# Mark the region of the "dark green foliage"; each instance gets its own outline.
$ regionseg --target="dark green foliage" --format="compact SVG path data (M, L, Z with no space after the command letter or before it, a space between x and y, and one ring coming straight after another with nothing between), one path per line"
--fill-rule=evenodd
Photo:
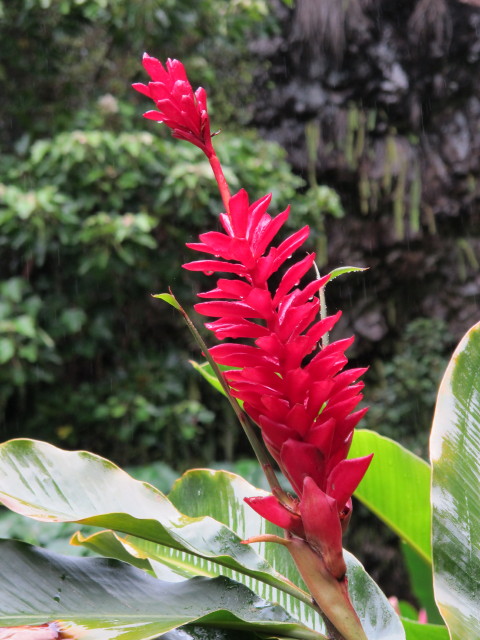
M198 288L207 286L207 280L181 272L181 263L193 258L183 244L211 226L222 206L209 165L197 148L172 139L165 128L140 117L151 105L129 87L131 81L147 79L140 62L144 49L159 58L182 57L194 85L203 84L209 91L213 127L233 129L248 118L249 89L254 66L247 45L253 38L275 32L276 23L265 0L237 2L182 0L143 0L133 3L123 0L0 0L0 75L5 99L0 105L0 140L9 152L0 158L0 426L3 438L25 435L52 440L66 447L92 449L125 464L155 459L174 461L177 467L230 457L240 432L220 397L205 398L204 385L188 364L189 355L199 356L179 316L149 295L171 288L188 309ZM307 223L320 230L324 213L342 214L337 194L322 186L298 196L305 183L291 172L281 148L242 131L241 138L221 133L216 142L232 192L244 186L255 199L272 190L277 211L293 204L295 227Z
M228 423L212 427L213 413L202 405L198 379L188 365L188 332L174 312L149 296L171 286L186 306L193 304L192 287L199 287L199 278L186 275L179 266L190 257L183 243L212 225L212 216L222 208L208 164L197 149L162 136L163 128L155 126L158 137L149 132L72 131L33 143L25 157L8 170L0 187L0 253L4 278L0 311L0 349L4 435L40 436L73 447L91 447L118 460L129 462L157 458L204 462L207 457L231 455L232 439ZM247 185L253 197L261 197L273 184L275 204L293 202L296 223L323 215L322 210L310 213L313 194L295 195L304 182L292 174L280 147L259 140L252 134L239 139L222 134L217 141L232 189ZM338 203L326 190L334 211ZM213 406L221 404L221 398L213 398Z
M109 94L122 99L131 92L128 84L141 76L140 58L144 50L160 58L177 57L187 64L193 84L215 89L214 105L222 111L222 126L234 116L238 118L240 106L245 118L245 107L248 103L253 61L247 47L248 41L262 34L273 34L277 25L270 12L267 0L229 3L222 0L138 0L12 0L0 0L0 79L2 83L2 95L8 99L0 106L0 139L11 145L24 136L26 140L75 126L83 126L97 99Z
M428 440L438 386L446 367L453 343L453 339L444 321L434 318L418 318L408 324L397 346L395 355L387 361L376 361L368 375L369 379L366 388L366 403L371 407L363 423L365 427L377 430L382 434L397 440L419 455L426 457Z

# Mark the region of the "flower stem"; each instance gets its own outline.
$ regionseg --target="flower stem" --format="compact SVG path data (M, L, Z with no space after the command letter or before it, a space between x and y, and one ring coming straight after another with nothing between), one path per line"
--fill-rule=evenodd
M288 549L294 560L296 565L322 616L325 620L331 640L368 640L360 621L350 601L346 576L341 580L336 579L327 569L321 555L316 553L312 547L304 540L291 536Z
M319 292L320 306L320 320L324 320L327 316L327 309L325 291L325 286L322 286ZM327 331L321 338L321 344L322 348L326 347L329 342L329 335ZM313 265L316 274L316 278L320 279L321 275L318 267L315 261Z
M230 195L230 191L222 169L221 164L215 152L212 147L212 153L207 155L217 183L227 215L230 217L230 210L229 205Z

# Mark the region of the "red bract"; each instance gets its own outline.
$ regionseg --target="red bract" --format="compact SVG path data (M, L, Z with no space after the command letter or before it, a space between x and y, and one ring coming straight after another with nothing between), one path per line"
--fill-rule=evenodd
M145 85L141 83L132 84L133 88L152 99L158 109L149 111L144 114L146 118L165 123L172 131L174 137L188 141L199 147L208 155L213 153L211 138L209 118L207 111L207 96L205 90L200 87L194 93L187 77L183 64L177 60L168 59L166 63L166 70L159 60L145 53L143 57L143 65L150 76L152 81Z
M210 352L216 363L233 368L224 373L234 396L243 401L245 411L261 429L264 442L295 490L299 500L286 507L273 496L246 500L258 513L279 526L304 539L322 555L330 572L340 580L346 572L342 554L342 531L348 522L351 509L351 496L367 469L372 456L346 461L356 425L367 409L355 410L362 397L360 393L364 383L356 382L366 369L342 370L347 362L344 352L354 339L340 340L320 349L320 340L336 323L341 313L319 320L320 303L318 293L328 280L328 276L315 279L302 288L299 283L313 266L315 254L308 254L287 269L273 290L268 281L304 243L309 233L308 226L301 229L276 246L271 246L272 241L287 219L288 209L273 218L266 212L272 196L266 196L250 205L246 191L242 190L229 200L229 214L221 214L220 219L224 232L211 232L200 235L200 243L187 244L191 249L212 255L214 259L205 259L183 265L188 270L234 274L233 278L219 278L215 289L198 295L205 300L195 306L197 312L217 319L206 324L220 339L251 340L251 344L229 341L211 348Z

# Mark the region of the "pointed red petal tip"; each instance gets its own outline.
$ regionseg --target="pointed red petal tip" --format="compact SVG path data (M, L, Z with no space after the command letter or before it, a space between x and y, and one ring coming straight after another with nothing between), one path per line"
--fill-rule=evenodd
M327 482L327 493L336 500L339 513L343 510L347 501L352 495L358 486L367 471L374 454L373 453L364 457L341 461L330 473Z
M294 514L281 505L275 497L271 495L272 496L244 498L244 501L257 513L270 522L281 528L289 531L301 537L304 536L304 532L301 519L299 515Z
M150 91L147 85L145 85L142 83L134 83L131 85L133 89L147 96L147 97L151 97L150 95Z

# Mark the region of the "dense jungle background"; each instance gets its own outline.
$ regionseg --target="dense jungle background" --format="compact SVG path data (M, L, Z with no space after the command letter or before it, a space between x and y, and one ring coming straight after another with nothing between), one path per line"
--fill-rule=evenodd
M130 89L130 83L147 79L140 62L143 50L159 58L178 57L185 63L194 86L204 85L209 94L213 128L222 130L215 143L233 190L245 186L253 199L272 191L276 211L292 203L291 227L309 223L322 271L346 264L370 268L338 279L327 287L328 310L345 312L333 337L358 336L350 354L354 365L371 366L366 378L366 402L371 408L362 425L398 439L424 457L437 386L455 342L479 318L480 270L480 8L452 0L298 0L295 4L280 0L0 0L0 145L0 432L2 439L25 436L48 440L66 448L86 448L124 465L153 465L165 484L189 466L217 463L252 475L247 445L228 408L193 371L188 358L201 359L179 317L150 295L171 288L188 309L203 283L179 267L190 258L183 244L211 226L221 206L209 168L198 150L170 138L167 130L140 117L150 106ZM350 543L391 595L409 589L393 540L359 526L350 535Z

